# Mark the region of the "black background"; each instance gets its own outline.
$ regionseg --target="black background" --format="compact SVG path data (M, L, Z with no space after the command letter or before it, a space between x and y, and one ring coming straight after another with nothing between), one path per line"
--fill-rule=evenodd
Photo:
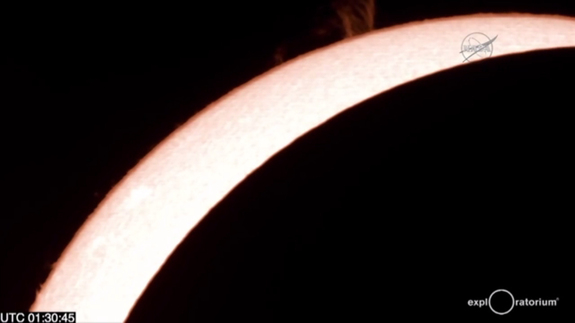
M321 24L328 14L328 1L291 1L287 4L270 3L266 5L248 1L237 3L199 3L180 5L100 5L6 7L2 9L0 81L4 170L2 174L4 208L2 214L0 296L0 311L25 310L33 303L36 290L75 232L107 192L153 147L178 126L198 111L230 90L272 67L274 51L283 44L289 47L288 58L337 40L337 36L318 37L309 35L309 30ZM437 1L430 3L403 1L392 4L379 1L376 27L380 28L414 20L480 12L518 12L551 13L575 16L574 8L562 6L559 1ZM484 298L483 291L471 289L468 297Z

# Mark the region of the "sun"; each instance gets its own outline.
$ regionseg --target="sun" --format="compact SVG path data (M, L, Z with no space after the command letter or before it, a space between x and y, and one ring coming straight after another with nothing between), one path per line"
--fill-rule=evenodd
M370 32L314 51L287 62L246 83L210 105L176 130L152 151L115 186L83 225L58 261L32 306L30 311L76 311L79 322L115 322L124 321L152 278L177 246L205 215L229 192L250 173L272 156L308 131L355 104L389 89L436 72L469 63L462 63L461 44L467 35L477 32L493 37L491 57L544 49L575 46L575 19L558 16L542 16L523 14L504 15L473 15L421 21Z

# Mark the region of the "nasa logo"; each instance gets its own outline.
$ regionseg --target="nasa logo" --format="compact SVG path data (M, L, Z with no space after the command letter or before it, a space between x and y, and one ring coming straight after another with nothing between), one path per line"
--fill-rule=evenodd
M460 54L462 54L464 58L464 63L492 56L493 52L493 43L497 37L497 35L492 39L482 33L476 32L470 34L465 37L461 45L461 49Z

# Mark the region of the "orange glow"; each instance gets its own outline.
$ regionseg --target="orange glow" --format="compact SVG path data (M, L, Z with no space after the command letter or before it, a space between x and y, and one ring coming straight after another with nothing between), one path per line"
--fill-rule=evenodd
M494 44L493 57L539 49L575 46L575 19L558 16L514 15L475 15L417 22L372 32L345 40L301 56L269 71L229 93L192 118L168 137L134 168L124 178L106 197L78 232L56 265L32 306L31 311L76 311L78 322L123 322L147 285L176 247L206 214L229 192L250 173L274 154L310 130L344 110L366 99L397 86L421 77L462 64L463 58L458 51L465 35L476 32L498 37Z

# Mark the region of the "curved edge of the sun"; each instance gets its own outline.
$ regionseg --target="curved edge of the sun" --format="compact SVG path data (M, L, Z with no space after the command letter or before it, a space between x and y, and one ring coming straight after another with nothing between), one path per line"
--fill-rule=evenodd
M575 18L562 16L512 13L508 14L478 14L417 21L372 32L336 43L300 56L277 67L236 88L197 114L170 135L135 166L106 196L77 233L54 267L30 311L77 311L79 321L124 321L147 285L176 247L207 213L241 181L274 154L308 131L355 104L392 88L445 69L456 67L462 63L458 48L466 35L477 31L498 36L494 46L494 57L536 50L575 46Z

